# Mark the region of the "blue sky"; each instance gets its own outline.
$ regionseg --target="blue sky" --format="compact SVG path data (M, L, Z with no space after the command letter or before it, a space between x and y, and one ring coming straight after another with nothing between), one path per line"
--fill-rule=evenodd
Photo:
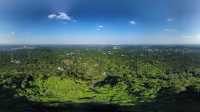
M198 0L0 0L0 44L200 44L200 1Z

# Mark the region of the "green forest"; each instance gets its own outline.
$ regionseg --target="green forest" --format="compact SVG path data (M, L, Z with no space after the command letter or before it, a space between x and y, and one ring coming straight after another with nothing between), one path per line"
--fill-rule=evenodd
M114 45L112 46L34 46L28 47L26 46L0 47L0 112L200 112L200 46L122 46Z

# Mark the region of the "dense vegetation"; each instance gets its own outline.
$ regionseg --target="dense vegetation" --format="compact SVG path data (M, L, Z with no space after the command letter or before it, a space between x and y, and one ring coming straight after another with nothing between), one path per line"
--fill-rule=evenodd
M200 107L197 106L200 104L200 48L197 46L53 46L34 46L34 48L30 47L24 47L19 49L7 47L0 50L0 111L7 112L17 111L21 112L23 111L68 112L69 108L64 107L70 105L71 108L82 108L82 112L85 106L88 108L93 106L97 106L108 109L116 111L161 112L179 112L200 112Z

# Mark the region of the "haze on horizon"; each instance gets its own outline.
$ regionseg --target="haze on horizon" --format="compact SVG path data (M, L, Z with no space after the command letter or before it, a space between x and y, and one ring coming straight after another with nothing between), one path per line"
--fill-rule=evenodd
M200 44L200 0L13 0L0 0L0 44Z

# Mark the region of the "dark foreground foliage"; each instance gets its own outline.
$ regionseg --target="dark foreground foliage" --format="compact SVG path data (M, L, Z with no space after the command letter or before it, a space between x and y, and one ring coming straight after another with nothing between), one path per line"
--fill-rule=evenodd
M2 87L0 89L0 96L1 100L0 105L0 111L3 112L199 112L200 110L199 103L200 105L200 93L198 93L194 91L190 88L178 94L174 93L169 89L161 90L159 93L158 97L154 99L154 101L146 103L146 102L135 104L137 105L126 105L110 104L94 103L96 102L86 103L82 103L64 102L66 103L60 102L49 102L45 103L28 101L29 100L24 97L18 97L14 91L10 89L6 89Z

